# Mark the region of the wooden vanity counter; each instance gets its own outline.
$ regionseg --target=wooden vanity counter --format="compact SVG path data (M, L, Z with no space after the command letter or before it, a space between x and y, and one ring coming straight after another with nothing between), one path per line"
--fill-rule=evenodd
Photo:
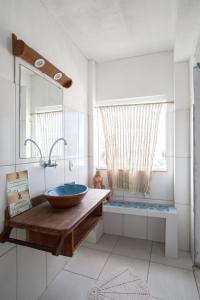
M53 209L43 195L32 199L33 204L33 208L13 218L6 218L4 230L0 236L0 242L9 242L49 252L56 255L72 256L75 250L82 241L99 221L102 217L102 212L103 200L109 196L111 190L95 189L89 189L89 190L82 200L80 204L71 208L63 209ZM9 237L13 228L21 228L26 230L26 240L21 240Z

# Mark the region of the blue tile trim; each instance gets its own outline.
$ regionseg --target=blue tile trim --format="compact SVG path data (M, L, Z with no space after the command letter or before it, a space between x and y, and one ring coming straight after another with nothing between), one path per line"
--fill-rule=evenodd
M104 206L109 207L114 207L132 208L148 210L155 212L161 212L172 213L176 213L176 209L174 206L162 204L156 204L144 202L139 202L121 201L115 201L111 200L104 204Z

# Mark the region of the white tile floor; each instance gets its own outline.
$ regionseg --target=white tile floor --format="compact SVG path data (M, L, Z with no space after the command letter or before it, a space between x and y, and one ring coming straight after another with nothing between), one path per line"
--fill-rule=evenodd
M110 235L104 235L96 245L84 242L67 264L61 272L50 285L39 300L88 300L88 292L94 285L97 279L104 279L107 275L125 267L132 268L134 273L146 281L151 292L155 299L170 300L200 300L192 267L192 263L189 252L179 252L179 259L169 259L164 256L164 248L163 244L140 240L114 236Z

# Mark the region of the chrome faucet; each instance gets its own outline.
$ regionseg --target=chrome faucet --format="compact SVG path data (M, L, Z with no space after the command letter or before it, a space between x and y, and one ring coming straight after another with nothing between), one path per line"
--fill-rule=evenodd
M54 146L60 141L64 141L64 145L67 145L67 141L63 138L60 138L56 140L51 147L49 153L49 157L48 162L44 162L43 165L44 168L49 167L56 167L57 165L56 163L52 163L51 161L51 157Z
M32 139L29 138L25 140L24 145L25 147L27 144L27 142L31 142L32 143L38 148L40 155L40 165L43 166L42 153L40 148L38 144Z

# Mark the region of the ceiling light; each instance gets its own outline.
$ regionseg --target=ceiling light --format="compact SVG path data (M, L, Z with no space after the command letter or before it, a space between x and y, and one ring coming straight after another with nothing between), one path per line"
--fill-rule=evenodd
M54 80L58 81L59 80L62 78L62 73L60 72L56 73L54 76Z
M34 64L36 66L34 67L41 68L45 65L45 60L42 58L40 58L36 60Z

